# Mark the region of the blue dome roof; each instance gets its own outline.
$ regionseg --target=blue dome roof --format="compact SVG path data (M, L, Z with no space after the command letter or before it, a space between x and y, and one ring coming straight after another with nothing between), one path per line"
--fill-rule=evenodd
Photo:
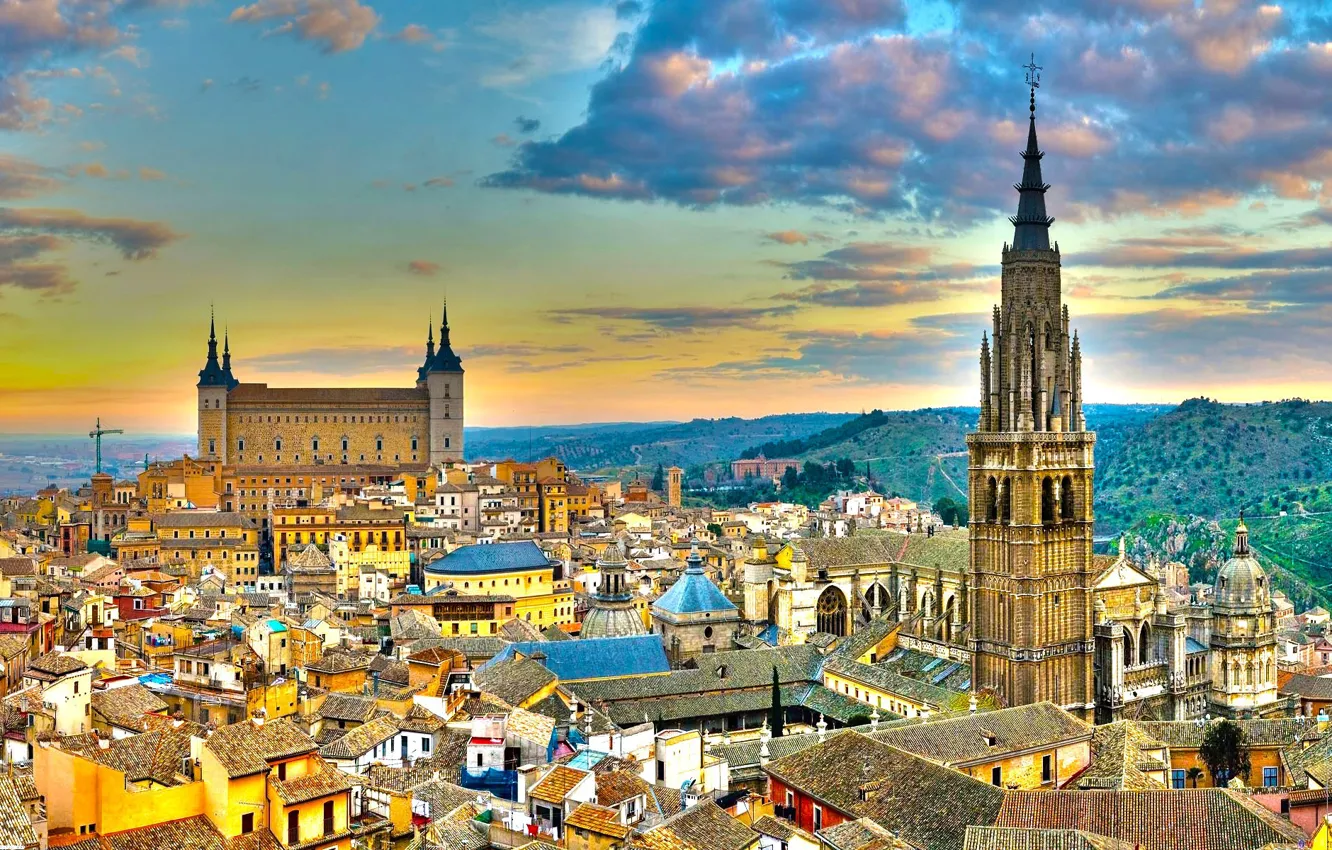
M442 558L427 564L424 568L425 572L437 575L460 575L497 573L537 569L550 566L550 560L536 543L529 541L477 544L462 546Z
M702 559L695 546L688 559L688 567L679 580L661 597L654 603L654 607L670 614L696 614L712 612L731 612L739 610L702 571Z

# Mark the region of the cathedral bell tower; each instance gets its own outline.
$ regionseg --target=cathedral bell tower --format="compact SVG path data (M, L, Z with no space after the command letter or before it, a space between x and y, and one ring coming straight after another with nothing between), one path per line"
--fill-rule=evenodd
M977 432L969 435L970 567L973 590L973 688L993 688L1010 707L1048 700L1089 719L1093 711L1093 448L1096 435L1086 430L1082 407L1081 354L1076 332L1070 337L1068 311L1062 301L1059 248L1050 244L1049 229L1054 220L1046 214L1040 150L1037 142L1035 97L1040 68L1033 62L1027 67L1030 96L1029 130L1021 182L1012 244L1003 246L1001 303L993 308L992 337L982 339L980 358L981 413Z

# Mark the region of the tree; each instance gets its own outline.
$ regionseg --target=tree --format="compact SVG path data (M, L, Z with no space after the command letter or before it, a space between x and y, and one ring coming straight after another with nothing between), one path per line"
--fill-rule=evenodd
M1187 769L1186 776L1192 783L1192 788L1197 789L1198 780L1203 776L1204 772L1201 768L1195 765Z
M663 464L659 463L651 482L651 490L661 492L665 486L664 475L665 473Z
M785 491L791 491L798 487L800 483L800 474L798 470L794 465L786 468L782 476L782 489Z
M1214 785L1220 787L1236 777L1247 781L1251 766L1248 742L1243 727L1227 718L1209 725L1204 734L1198 755L1208 769Z
M716 523L707 523L707 530L718 539L720 539L724 536L724 532L721 526Z
M773 737L782 737L784 728L784 713L781 701L778 670L774 665L772 677L772 695L769 719L769 724Z

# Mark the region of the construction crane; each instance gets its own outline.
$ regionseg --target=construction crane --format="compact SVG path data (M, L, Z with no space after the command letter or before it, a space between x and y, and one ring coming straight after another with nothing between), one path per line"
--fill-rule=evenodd
M122 429L103 429L100 424L100 416L96 421L95 429L89 433L89 437L95 440L96 452L96 474L102 473L102 437L106 435L125 433Z

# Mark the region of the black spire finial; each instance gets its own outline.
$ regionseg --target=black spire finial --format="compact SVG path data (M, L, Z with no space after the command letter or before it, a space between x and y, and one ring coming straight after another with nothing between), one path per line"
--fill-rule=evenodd
M1026 71L1026 82L1029 86L1030 92L1030 109L1031 115L1034 119L1035 113L1035 90L1040 87L1040 71L1044 69L1034 63L1034 52L1028 65L1023 66Z
M198 386L224 386L228 384L223 366L219 363L218 346L215 331L215 311L210 304L210 333L208 343L208 353L205 368L199 372L200 380Z
M1023 66L1026 71L1026 82L1030 91L1030 114L1027 147L1021 154L1024 160L1024 168L1021 182L1013 185L1020 195L1018 214L1009 218L1015 229L1012 250L1050 250L1049 229L1054 220L1045 213L1044 194L1051 187L1043 182L1040 165L1043 154L1038 145L1035 118L1035 90L1039 87L1041 66L1035 65L1033 53L1030 64Z
M210 342L216 342L215 333L215 312L214 305L210 304Z

